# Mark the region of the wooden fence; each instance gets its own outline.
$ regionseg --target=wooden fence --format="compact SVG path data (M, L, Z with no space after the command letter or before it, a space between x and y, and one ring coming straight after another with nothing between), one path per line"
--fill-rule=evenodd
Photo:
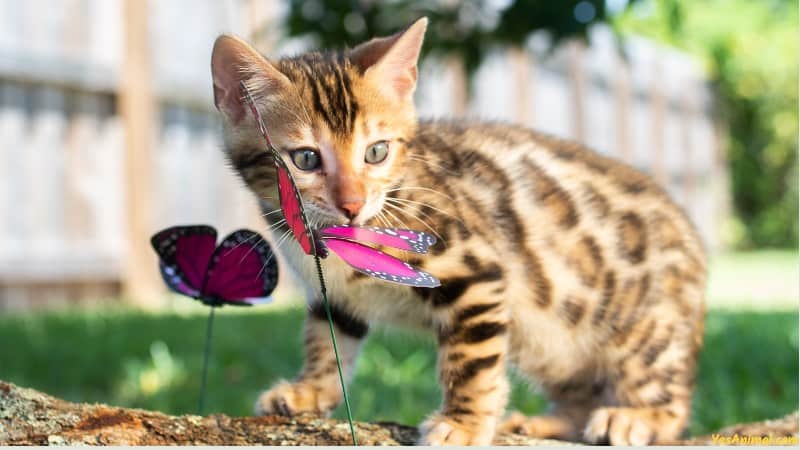
M248 36L264 21L278 18L282 11L271 1L198 1L142 2L135 0L73 0L63 2L62 8L47 8L45 2L0 0L0 311L125 296L141 304L158 305L163 297L148 239L152 232L172 224L200 222L214 225L223 233L239 227L261 227L253 200L225 164L220 149L218 118L213 110L208 64L213 37L225 30ZM545 58L543 36L534 37L529 48L499 52L484 64L474 78L473 96L467 96L467 81L457 61L425 61L417 98L422 115L471 115L525 123L561 136L572 137L653 173L688 210L712 249L718 247L717 229L727 207L724 170L711 109L711 94L701 74L686 56L636 40L627 46L629 63L623 62L612 48L609 31L599 28L593 32L590 46L571 42ZM267 36L259 36L261 46L272 46Z

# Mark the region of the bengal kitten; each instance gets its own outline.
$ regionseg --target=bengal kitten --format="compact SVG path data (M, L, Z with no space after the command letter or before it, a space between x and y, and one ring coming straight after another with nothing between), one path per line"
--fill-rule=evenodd
M687 425L698 351L702 344L706 260L700 240L686 216L648 176L577 145L513 125L464 121L418 121L413 102L419 53L427 22L424 17L394 36L374 39L347 51L303 54L270 62L241 40L224 34L215 43L212 59L215 105L224 114L226 156L258 199L277 240L288 232L277 205L276 173L251 115L242 104L241 80L254 92L274 143L289 164L313 223L403 227L426 231L440 237L431 254L420 256L384 249L437 276L443 285L435 289L415 289L369 278L356 272L334 256L323 260L345 374L351 376L359 347L372 325L397 324L433 331L438 340L438 372L444 394L442 408L421 426L423 444L489 444L497 431L516 431L534 436L627 444L644 444L675 439ZM281 381L258 398L256 414L328 413L342 398L325 316L316 294L309 294L309 312L305 327L305 367L294 381ZM545 416L525 417L518 413L501 422L509 391L506 369L511 364L547 391L554 407ZM313 263L290 238L280 248L314 293L317 286Z

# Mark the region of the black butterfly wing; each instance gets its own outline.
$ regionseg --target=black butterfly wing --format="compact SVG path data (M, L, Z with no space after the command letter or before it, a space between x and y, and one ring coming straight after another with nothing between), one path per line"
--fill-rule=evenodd
M174 292L193 297L198 297L206 277L206 273L211 257L215 250L217 233L213 227L202 225L192 225L188 226L177 226L165 229L151 237L151 244L158 255L160 260L159 264L161 274L168 287Z

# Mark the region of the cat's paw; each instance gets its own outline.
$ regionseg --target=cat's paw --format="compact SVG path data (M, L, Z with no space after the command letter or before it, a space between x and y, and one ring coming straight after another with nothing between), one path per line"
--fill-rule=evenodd
M519 412L512 412L498 427L498 432L521 434L527 436L546 439L553 439L574 440L576 436L575 428L574 424L565 418L551 415L542 415L529 417Z
M255 414L259 416L268 415L275 415L291 416L306 413L321 415L327 413L336 406L337 401L321 394L324 394L319 388L303 382L292 383L282 381L260 395L255 404Z
M584 433L585 439L591 443L607 443L611 445L628 445L639 446L652 444L656 436L656 431L640 410L633 408L600 408L592 413L587 423Z
M491 442L494 432L493 427L489 426L485 427L471 427L458 423L452 419L442 415L436 415L425 421L420 427L421 438L419 444L423 445L444 446L489 445Z

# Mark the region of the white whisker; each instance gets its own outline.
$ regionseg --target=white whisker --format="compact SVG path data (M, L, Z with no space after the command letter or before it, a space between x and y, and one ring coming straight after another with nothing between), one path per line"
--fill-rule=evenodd
M403 228L408 229L409 229L408 225L400 219L393 213L389 210L388 209L384 211L395 219Z
M291 230L287 230L277 239L275 244L275 248L278 249L284 244L291 233Z
M442 237L433 227L429 225L426 221L419 217L414 215L397 205L389 203L385 203L385 205L397 210L398 212L402 213L411 218L418 221L422 224L430 231L440 240L442 241L445 246L447 245L446 241ZM422 214L431 219L428 215L421 211L418 212Z
M256 236L258 235L252 235L243 241L238 243L233 247L227 250L227 252L222 256L226 256L231 252L240 246L248 242Z
M262 214L262 217L267 217L271 215L275 214L282 211L282 210L283 209L279 208L277 209L276 209L267 213Z
M264 240L260 235L256 235L260 238L252 245L251 245L247 252L243 255L239 261L240 265L244 260L254 249L261 241L265 241ZM252 237L247 239L248 240L250 239L254 236L250 236Z
M464 223L460 218L453 214L445 211L430 204L425 202L421 202L413 200L387 196L385 200L387 201L394 202L401 204L406 204L424 206L429 208L435 211L448 216L462 223ZM420 212L422 212L420 207Z
M379 212L376 216L377 219L387 228L392 228L391 224L388 221L385 216L383 211L379 211Z
M272 233L271 232L283 225L287 222L286 219L281 219L281 220L274 223L266 227L264 231Z
M262 268L262 271L277 254L277 252L278 244L275 244L275 246L272 251L271 254L264 264ZM290 229L283 234L279 240L285 238L286 236L290 231ZM261 273L262 272L259 272L259 277Z
M452 175L456 175L457 173L451 169L445 167L437 163L428 160L418 156L410 155L406 157L411 160L423 163L431 167L439 169Z

